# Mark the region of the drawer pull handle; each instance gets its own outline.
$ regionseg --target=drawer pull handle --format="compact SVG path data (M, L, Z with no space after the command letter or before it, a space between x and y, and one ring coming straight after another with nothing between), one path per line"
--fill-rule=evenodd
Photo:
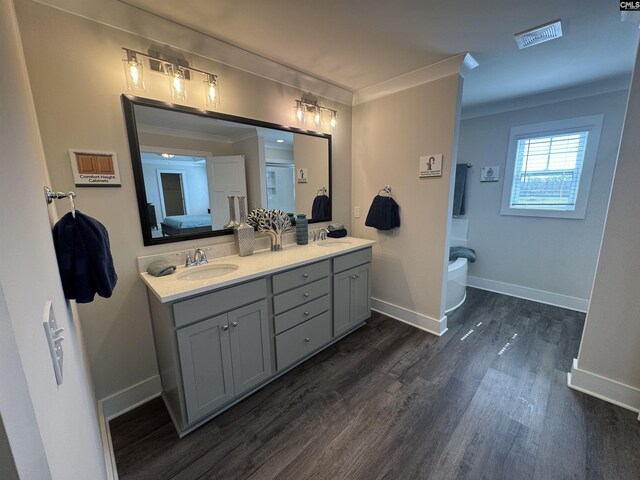
M304 279L308 278L309 274L308 273L304 273L303 276L303 278L306 278Z
M224 331L228 330L229 326L227 325L223 325L222 328L223 332Z
M234 321L233 323L232 321L232 326L235 327L237 327L238 326L238 322Z
M310 338L308 337L303 340L308 343L309 341L310 343Z
M306 292L302 295L305 297L309 297L309 293L307 292Z
M309 316L310 312L306 311L304 313L305 316Z

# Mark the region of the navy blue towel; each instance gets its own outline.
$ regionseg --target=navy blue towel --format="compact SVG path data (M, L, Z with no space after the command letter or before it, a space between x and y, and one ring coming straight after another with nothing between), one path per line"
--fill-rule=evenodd
M54 244L65 298L74 299L79 303L87 303L92 302L96 293L101 296L106 298L110 297L117 282L117 277L114 267L107 230L102 224L93 218L76 211L75 219L70 212L63 216L56 224L53 229Z
M330 198L326 195L319 195L315 197L313 202L311 220L319 220L328 219L330 216Z
M456 217L465 215L465 201L466 179L468 168L466 164L456 164L456 170L454 192L453 209L452 216Z
M373 227L379 230L390 230L394 228L400 227L400 223L399 206L392 197L386 196L376 195L369 210L365 223L366 226Z

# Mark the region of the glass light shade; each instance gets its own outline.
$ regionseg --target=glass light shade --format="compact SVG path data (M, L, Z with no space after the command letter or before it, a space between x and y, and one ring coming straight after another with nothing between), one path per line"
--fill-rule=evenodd
M207 75L207 80L203 83L205 83L205 95L206 103L207 107L214 108L219 107L220 103L220 99L219 84L216 76L212 75Z
M335 131L337 126L337 116L336 112L332 112L331 114L330 125L332 131Z
M130 59L123 59L126 81L128 90L139 90L146 91L143 75L143 66L141 62L137 60L135 56L130 56Z
M296 118L299 124L305 123L304 122L304 116L305 118L303 106L300 101L296 101L296 108L295 106L296 114Z
M318 108L317 107L314 113L314 123L316 127L320 127L322 123L322 119L321 110Z
M172 99L182 101L186 100L186 88L184 74L182 70L177 67L171 69L169 78L171 95Z

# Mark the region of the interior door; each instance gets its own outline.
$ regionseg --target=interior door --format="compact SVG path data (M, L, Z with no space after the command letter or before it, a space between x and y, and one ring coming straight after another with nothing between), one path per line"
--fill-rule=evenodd
M235 196L242 195L246 197L247 193L247 187L245 165L245 158L242 154L232 156L215 156L207 158L207 170L210 200L210 207L212 219L212 230L222 229L224 225L228 223L229 219L228 196L233 195ZM239 214L236 200L236 219L238 219Z
M182 182L182 174L178 173L161 172L160 174L163 197L166 216L186 215L186 212L184 198L184 194Z

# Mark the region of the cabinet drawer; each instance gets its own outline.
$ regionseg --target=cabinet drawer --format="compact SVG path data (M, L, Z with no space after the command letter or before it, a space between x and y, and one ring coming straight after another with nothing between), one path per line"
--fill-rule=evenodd
M329 312L326 312L275 337L276 341L276 348L277 368L280 370L294 363L310 354L331 340L331 316Z
M238 307L249 304L266 297L266 280L264 278L236 286L203 295L199 297L175 303L173 306L176 328L180 327L217 314L229 311Z
M325 261L301 267L279 274L273 275L273 293L278 293L307 284L311 283L317 280L328 276L330 272L329 260Z
M274 313L277 315L293 308L320 297L329 293L330 289L330 280L328 277L306 285L304 285L288 292L274 296Z
M328 311L330 308L330 299L329 295L326 295L317 299L288 311L285 313L275 317L275 333L278 334L307 320L316 316L321 313Z
M343 271L372 261L372 250L370 247L365 249L338 257L333 259L333 270L335 274Z

